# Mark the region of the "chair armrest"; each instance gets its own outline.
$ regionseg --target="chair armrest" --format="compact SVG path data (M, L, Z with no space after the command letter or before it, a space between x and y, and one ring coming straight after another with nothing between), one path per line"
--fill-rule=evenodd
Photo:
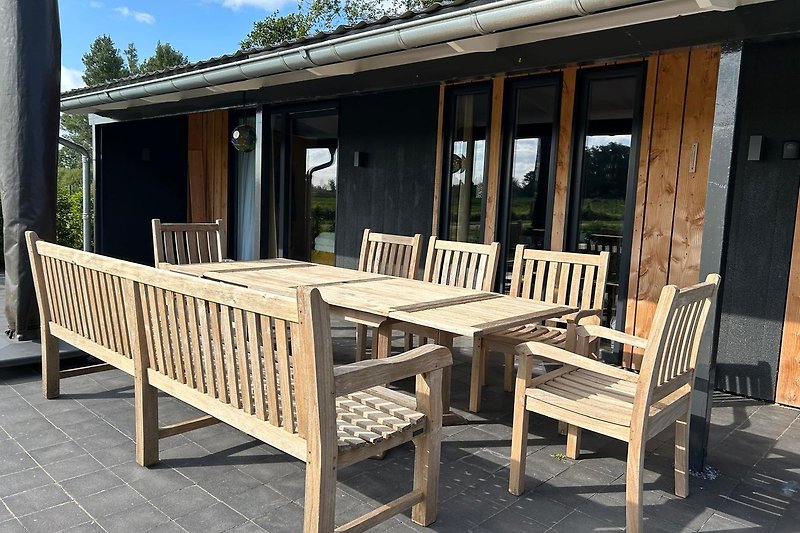
M515 350L521 357L532 356L551 360L611 377L633 382L638 382L638 374L604 363L586 357L560 348L543 343L537 342L530 342L517 345Z
M644 349L647 345L648 340L609 328L597 325L588 324L579 326L576 330L577 337L598 337L635 347Z
M602 316L603 309L595 308L593 309L581 309L576 312L565 315L559 319L568 323L579 324L586 318L590 317L594 317L600 319Z
M449 349L438 345L428 344L406 352L402 354L385 358L366 360L341 366L334 368L334 379L336 395L339 396L417 375L426 373L452 365L452 356Z

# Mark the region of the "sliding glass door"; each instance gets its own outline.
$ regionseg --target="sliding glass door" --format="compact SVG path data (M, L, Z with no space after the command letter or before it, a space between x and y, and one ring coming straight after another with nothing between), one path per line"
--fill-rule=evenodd
M607 289L604 306L604 323L619 330L623 328L629 266L633 211L635 202L639 136L641 118L643 71L641 66L601 70L589 70L580 76L578 90L574 178L571 184L571 215L568 245L570 249L590 253L608 251L610 255Z
M555 145L560 91L560 76L544 76L510 82L506 95L507 109L505 120L505 153L501 183L504 207L501 211L500 225L505 261L501 266L501 274L508 284L510 278L516 244L523 244L530 248L548 249L552 215L552 193L554 170Z
M484 185L487 161L486 153L489 125L491 87L487 84L453 88L447 95L447 125L445 166L443 174L442 222L439 237L465 242L482 242L483 215L484 209Z
M270 225L266 241L269 251L279 256L331 265L335 264L338 146L338 111L332 108L303 111L274 112L270 122L272 136L270 173L268 186L270 191L269 214Z

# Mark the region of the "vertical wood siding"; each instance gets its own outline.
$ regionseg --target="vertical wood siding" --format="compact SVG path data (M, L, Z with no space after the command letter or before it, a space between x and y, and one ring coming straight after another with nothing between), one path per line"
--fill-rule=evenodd
M712 128L720 47L714 46L663 53L650 58L646 91L636 212L634 226L626 323L626 331L643 336L648 334L661 287L670 282L682 287L698 282ZM627 361L636 367L637 356ZM695 160L694 172L689 168Z
M188 176L189 200L187 217L189 222L207 222L218 219L228 221L228 153L229 123L227 109L209 112L189 114Z

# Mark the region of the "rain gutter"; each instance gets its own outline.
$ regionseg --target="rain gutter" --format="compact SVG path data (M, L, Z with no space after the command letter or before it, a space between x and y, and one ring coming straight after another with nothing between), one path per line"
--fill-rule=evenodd
M244 81L280 74L311 69L329 65L469 38L560 20L580 17L641 4L645 10L650 5L669 3L676 0L500 0L486 4L390 25L352 34L335 37L296 48L258 53L231 63L216 65L154 79L134 82L128 85L65 97L61 101L61 110L65 112L83 110L113 103L160 96ZM715 10L730 10L744 4L755 3L764 0L691 0L683 2L692 7L687 14Z

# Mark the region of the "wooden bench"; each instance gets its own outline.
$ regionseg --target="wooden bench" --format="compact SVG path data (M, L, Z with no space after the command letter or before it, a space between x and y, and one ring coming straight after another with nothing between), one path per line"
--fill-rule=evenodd
M113 260L99 256L92 262L75 263L73 250L40 241L34 232L28 231L26 237L40 317L42 356L42 378L43 396L51 399L60 396L60 379L118 368L129 374L134 375L134 365L128 332L131 326L131 318L126 312L122 288L123 278L111 268ZM61 371L58 344L58 338L104 362L79 368Z
M116 293L126 319L128 338L122 342L131 356L135 379L136 461L146 467L158 461L158 440L221 420L306 463L304 532L332 532L334 528L336 470L412 440L416 447L413 490L335 530L354 532L365 530L411 507L413 521L426 526L436 519L442 412L442 372L453 363L449 349L430 344L389 359L363 361L334 368L329 311L317 288L301 287L296 299L208 281L44 243L31 234L27 236L37 257L59 257L65 269L98 273L77 279L88 295L97 293L96 279L111 275L119 289ZM209 415L166 430L158 427L157 389L164 391ZM69 290L72 279L55 273L36 286L53 295ZM388 389L379 385L416 375L416 399ZM68 337L90 347L85 328Z

